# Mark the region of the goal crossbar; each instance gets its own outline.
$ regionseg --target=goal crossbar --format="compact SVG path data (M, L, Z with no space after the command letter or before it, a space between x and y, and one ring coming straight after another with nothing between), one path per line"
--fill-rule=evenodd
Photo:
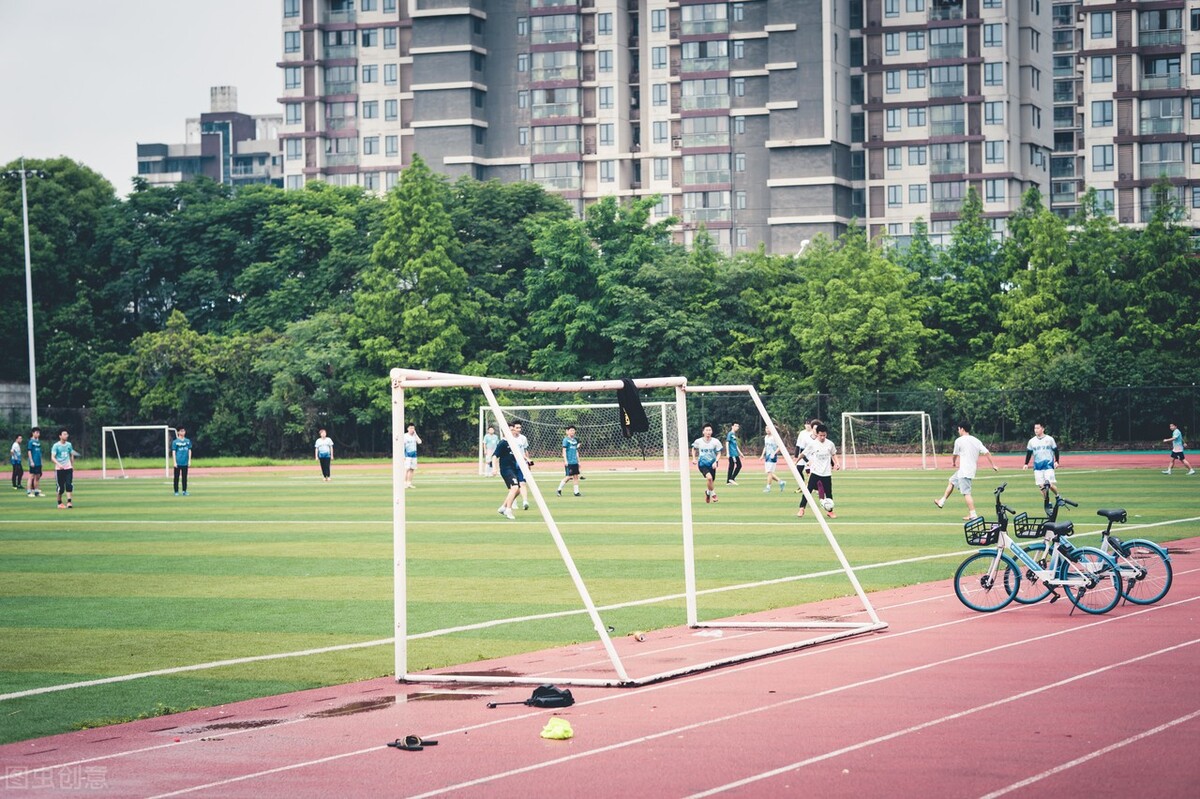
M487 677L478 674L418 673L408 672L407 554L406 499L403 477L404 392L426 388L479 387L497 423L501 436L519 451L495 390L502 389L555 393L617 391L626 384L619 380L564 382L525 381L405 369L391 369L393 444L393 511L395 662L396 679L411 682L450 683L540 684L550 680L571 686L636 686L886 628L876 613L823 517L816 517L871 621L859 623L818 621L773 623L726 621L700 621L698 616L694 542L689 483L686 394L696 392L747 391L767 426L775 429L766 410L753 386L688 386L685 377L633 379L637 389L674 388L679 449L678 466L682 523L687 626L692 627L756 627L821 631L825 633L754 651L738 653L645 676L632 677L626 669L532 472L522 458L516 458L531 496L544 521L611 666L613 677L586 678L575 675L552 675ZM811 502L813 498L805 487L796 464L784 446L780 446L789 470Z

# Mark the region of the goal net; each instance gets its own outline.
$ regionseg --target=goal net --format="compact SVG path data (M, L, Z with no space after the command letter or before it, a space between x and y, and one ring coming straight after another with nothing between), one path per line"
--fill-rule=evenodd
M670 471L678 456L678 428L674 402L642 402L651 429L627 436L623 434L621 412L617 403L594 403L590 404L501 406L508 424L519 423L529 443L527 452L530 459L560 459L565 428L570 425L576 427L576 436L580 443L580 457L589 461L600 459L619 462L615 468ZM485 472L487 451L485 439L489 427L499 431L499 423L495 411L481 405L479 412L478 466L480 475Z
M845 466L852 468L872 467L879 468L915 468L919 462L921 469L937 469L937 464L931 420L928 413L921 411L898 411L894 412L846 412L842 414L842 443Z
M102 480L110 477L127 478L136 474L147 474L147 472L134 472L135 467L141 469L153 468L153 475L157 475L158 463L162 462L165 476L171 477L170 444L177 429L164 425L102 426Z
M469 509L464 515L461 499L444 500L434 491L421 493L421 516L408 520L403 438L406 394L416 391L467 387L479 390L501 436L516 450L507 409L497 399L497 392L616 393L623 381L537 382L393 368L390 374L392 391L395 671L397 680L434 683L634 686L885 629L822 514L810 516L823 532L829 552L816 559L814 536L795 536L794 504L781 502L778 529L772 531L793 562L809 570L745 585L735 583L741 573L726 555L756 529L741 526L740 515L706 516L705 535L697 542L692 511L697 477L687 457L674 458L665 496L663 476L649 474L608 478L622 483L596 500L605 522L581 519L576 502L564 509L572 540L582 549L588 568L582 572L538 481L522 458L516 459L537 516L521 517L540 521L550 540L530 535L530 526L476 529L458 543L454 558L463 559L478 551L477 576L455 577L458 590L477 601L522 609L512 618L476 618L440 632L410 630L410 616L425 613L419 599L447 580L431 579L424 568L414 570L411 596L408 555L409 530L422 541L431 513L442 519L459 515L472 529L481 525ZM491 667L477 662L465 667L411 668L410 642L435 635L500 636L518 653L518 632L495 632L509 624L544 625L567 616L588 622L575 639L584 641L552 662L533 655L526 674L511 665ZM684 377L633 380L639 390L674 389L675 452L689 451L688 393L747 394L765 431L776 429L752 386L688 386ZM658 628L676 627L675 635L703 635L656 646L638 640L639 651L629 652L630 638L613 636L621 614L655 604L668 620ZM845 614L796 617L805 596L795 587L808 579L835 580L842 596L849 586L859 602ZM741 589L765 589L786 593L746 611L729 597ZM678 575L680 591L652 597L636 596L640 586L670 580L664 569ZM793 482L814 502L786 445L779 451ZM644 511L678 490L678 515ZM537 596L516 596L517 576L536 578ZM702 619L700 599L710 596L721 597L710 605ZM600 587L608 604L597 604L593 586ZM642 555L658 558L640 573ZM707 586L703 593L698 586L698 562ZM636 662L641 674L631 675L625 661ZM681 622L690 630L705 628L701 633L677 632ZM731 526L713 537L713 524ZM724 635L722 627L742 630L738 635ZM449 541L439 526L436 539ZM712 582L714 572L722 575L719 585ZM586 647L589 636L600 646Z

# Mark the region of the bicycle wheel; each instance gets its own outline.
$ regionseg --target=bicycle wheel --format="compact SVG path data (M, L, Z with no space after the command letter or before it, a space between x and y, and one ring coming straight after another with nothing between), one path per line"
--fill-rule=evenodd
M1021 577L1015 597L1015 601L1021 604L1034 604L1043 600L1050 594L1051 588L1038 578L1036 574L1023 564L1018 562L1017 566ZM1039 562L1046 557L1046 545L1044 541L1021 547L1030 557Z
M1094 614L1103 614L1115 607L1122 597L1120 573L1112 559L1099 550L1091 548L1079 548L1068 554L1060 570L1060 577L1077 582L1081 579L1089 580L1087 585L1069 584L1063 586L1071 602L1082 611Z
M1146 541L1137 540L1124 541L1120 550L1111 555L1121 573L1123 591L1126 598L1135 604L1146 605L1155 603L1166 595L1173 583L1173 570L1170 562L1158 547Z
M970 609L981 612L991 612L1001 609L1013 601L1019 589L1020 573L1016 565L1007 555L1001 554L993 572L997 557L995 553L980 552L968 557L957 569L954 580L955 592L960 601Z

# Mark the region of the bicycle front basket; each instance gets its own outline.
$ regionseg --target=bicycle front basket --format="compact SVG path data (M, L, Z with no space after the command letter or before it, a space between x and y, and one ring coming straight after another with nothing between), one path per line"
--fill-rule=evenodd
M1042 517L1029 517L1026 513L1022 512L1013 518L1015 536L1022 539L1041 538L1044 536L1043 525L1047 523L1049 519Z
M979 516L964 524L964 531L967 544L971 546L990 546L996 544L999 538L999 526Z

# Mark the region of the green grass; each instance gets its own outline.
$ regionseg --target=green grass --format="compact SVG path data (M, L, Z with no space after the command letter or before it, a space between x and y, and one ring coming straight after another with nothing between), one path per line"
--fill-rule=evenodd
M77 480L76 508L57 511L52 497L32 500L10 488L0 498L0 694L236 658L387 639L393 632L391 490L387 470L343 472L329 485L308 472L269 471L193 477L190 497L175 497L164 479ZM537 511L518 512L515 524L495 514L502 493L499 481L427 470L409 493L409 624L413 634L528 614L578 611L580 602ZM188 708L392 674L393 647L385 645L178 673L0 701L0 743ZM682 592L677 476L593 473L584 484L585 498L553 497L554 477L542 478L563 534L598 606ZM867 590L946 580L962 557L961 497L939 512L930 502L943 488L946 472L839 472L837 536ZM838 565L814 519L796 520L793 490L763 495L758 470L744 472L740 487L722 489L720 505L704 506L699 480L692 480L700 590L833 569ZM1125 506L1134 525L1196 517L1194 479L1147 470L1063 472L1063 491L1082 506L1069 514L1082 534L1099 530L1095 507ZM410 668L442 666L593 638L587 616L577 614L411 640ZM705 618L798 604L851 592L842 576L787 582L701 596L701 613ZM621 633L682 623L682 599L603 610L604 621ZM1009 504L1037 515L1038 496L1028 473L1009 471L977 481L977 499L990 509L991 487L1007 478ZM1142 529L1136 535L1162 541L1200 535L1200 522L1188 521ZM932 555L943 557L877 568L866 567Z

